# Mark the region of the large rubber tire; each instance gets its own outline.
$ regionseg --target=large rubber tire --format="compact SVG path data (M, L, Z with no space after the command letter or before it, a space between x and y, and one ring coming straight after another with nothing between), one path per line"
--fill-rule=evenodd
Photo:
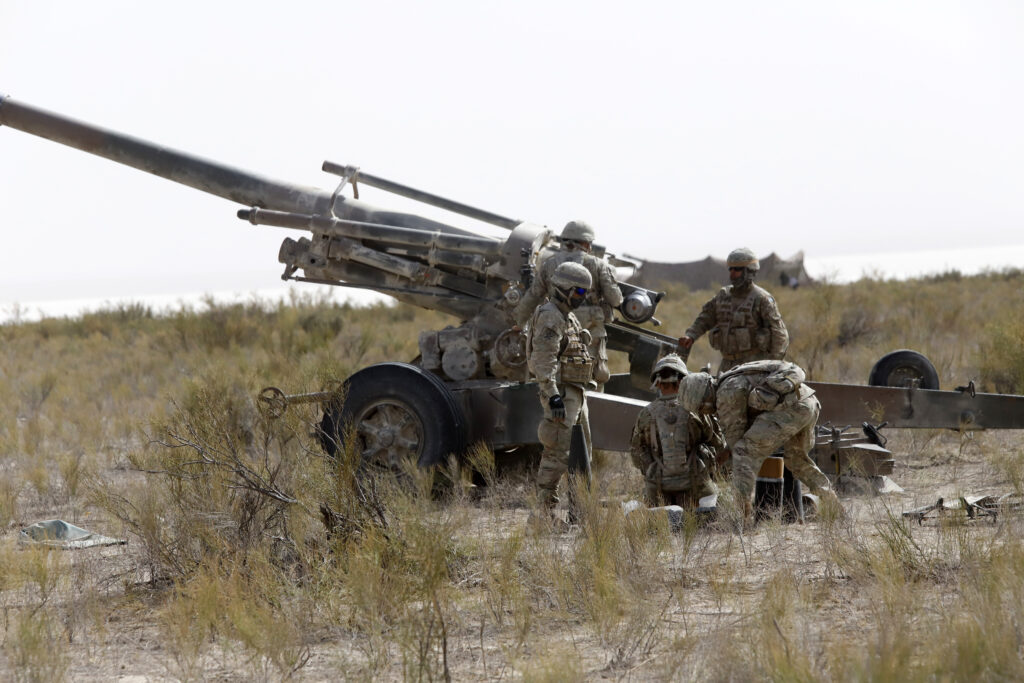
M441 464L452 454L459 455L464 451L467 431L465 417L454 396L441 379L429 372L407 363L389 362L370 366L355 373L344 384L344 404L325 404L319 435L324 451L333 457L342 445L346 425L353 425L357 448L362 452L364 462L393 467L401 460L414 460L421 468Z
M939 390L939 379L936 369L926 356L913 350L903 349L888 353L880 359L871 370L868 381L870 386L883 386L902 387L906 386L908 380L917 379L919 383L919 388Z

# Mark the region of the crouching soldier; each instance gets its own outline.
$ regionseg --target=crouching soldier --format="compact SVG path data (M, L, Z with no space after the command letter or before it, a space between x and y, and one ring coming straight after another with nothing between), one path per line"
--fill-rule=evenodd
M583 329L572 311L584 302L592 281L589 271L581 264L566 261L558 266L550 278L546 301L536 308L527 328L527 351L529 368L537 380L544 417L538 428L538 438L543 447L537 478L538 493L541 505L550 513L558 504L557 487L560 479L568 468L572 426L579 422L586 435L590 433L584 392L592 380L594 362L588 351L589 333Z
M716 381L705 373L693 373L684 378L683 403L688 410L716 410L728 445L731 450L733 484L748 516L752 509L751 499L758 473L764 460L782 446L785 466L827 506L833 506L837 514L842 514L842 509L828 479L808 455L815 442L815 427L820 410L820 405L811 388L804 383L805 372L793 363L777 360L760 360L739 365L720 375Z
M639 412L631 437L631 453L633 464L639 468L645 479L645 499L650 506L677 505L686 508L695 508L700 498L718 492L712 478L718 451L725 448L723 434L713 414L691 412L684 408L680 400L680 382L688 373L682 360L677 354L669 354L657 362L652 373L653 389L660 395Z

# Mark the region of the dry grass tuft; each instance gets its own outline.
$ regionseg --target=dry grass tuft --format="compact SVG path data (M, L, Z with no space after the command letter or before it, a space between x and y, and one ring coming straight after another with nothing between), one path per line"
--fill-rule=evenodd
M798 527L771 520L739 535L739 507L724 495L722 519L708 526L691 517L674 533L663 516L621 512L620 502L639 495L643 482L626 460L601 453L592 491L578 491L581 521L575 530L538 532L525 523L536 503L529 472L511 471L483 444L435 478L413 469L400 479L364 475L357 454L343 448L335 460L323 456L313 435L317 413L293 406L282 420L268 421L254 407L257 390L278 380L287 392L315 391L369 363L415 357L417 332L449 323L442 316L399 306L359 310L301 297L286 305L245 304L156 314L144 306L125 306L77 318L0 325L0 673L19 680L111 678L124 674L185 679L308 679L745 680L1015 680L1023 677L1024 521L1010 513L993 522L949 514L935 521L908 524L901 511L942 497L1023 490L1024 466L1017 434L968 435L942 431L892 434L903 497L846 499L850 519L820 519ZM820 287L776 293L793 337L792 357L820 380L862 382L876 359L893 348L915 348L935 360L945 386L975 378L981 388L1022 390L1021 324L1004 313L1024 304L1020 272ZM13 542L18 526L60 517L106 534L130 538L128 547L59 552L19 547ZM673 291L659 313L671 330L683 330L710 292ZM694 349L692 366L714 360L703 340Z

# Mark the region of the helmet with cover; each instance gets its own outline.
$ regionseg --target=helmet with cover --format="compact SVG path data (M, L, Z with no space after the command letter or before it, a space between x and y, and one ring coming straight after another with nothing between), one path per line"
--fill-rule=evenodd
M680 381L688 372L684 362L678 354L672 353L658 360L652 369L651 378L651 390L664 397L674 396L678 393Z
M576 308L583 303L587 292L592 287L592 277L588 269L579 263L571 262L565 262L558 265L550 279L550 295L555 296L558 300L566 302L572 308Z
M680 386L680 400L683 407L690 412L712 412L714 408L715 394L715 380L709 373L701 372L688 374L684 377Z
M685 363L679 355L671 353L657 361L652 371L651 378L652 383L657 383L660 377L667 377L674 373L678 379L688 374Z
M730 282L736 287L740 289L744 289L752 283L756 273L759 269L759 262L751 249L744 247L733 250L727 258L727 264L729 271Z
M759 261L752 250L746 247L742 247L732 251L728 256L726 265L730 268L745 268L753 273L759 271Z
M562 243L570 248L578 245L584 249L589 249L595 238L595 233L592 227L586 222L573 220L567 223L563 229L559 238Z

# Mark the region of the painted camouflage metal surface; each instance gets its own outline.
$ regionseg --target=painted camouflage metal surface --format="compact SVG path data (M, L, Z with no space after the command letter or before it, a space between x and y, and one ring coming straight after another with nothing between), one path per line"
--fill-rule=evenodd
M817 394L822 405L820 422L830 422L836 425L859 424L865 421L874 423L889 422L889 428L941 428L975 430L980 429L1024 429L1024 396L963 392L842 384L818 382L807 382Z

